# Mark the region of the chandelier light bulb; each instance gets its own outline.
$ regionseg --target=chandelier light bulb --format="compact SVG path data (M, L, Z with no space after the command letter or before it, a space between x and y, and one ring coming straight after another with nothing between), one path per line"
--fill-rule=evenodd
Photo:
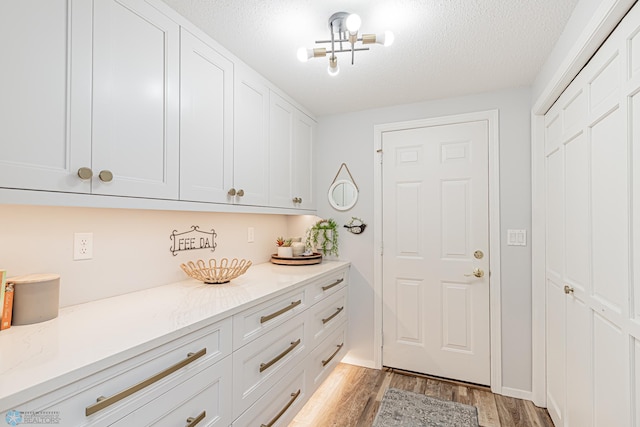
M395 37L392 31L386 30L382 36L382 38L381 43L386 47L392 45L394 41Z
M329 75L333 77L333 76L337 76L339 73L339 67L337 63L337 59L336 57L332 57L329 61L329 65L327 70Z
M313 56L313 52L312 49L308 49L304 47L300 47L297 52L297 56L298 60L302 62L306 62Z
M347 17L346 22L346 26L348 31L352 34L356 34L360 28L361 24L361 18L356 14L351 14Z

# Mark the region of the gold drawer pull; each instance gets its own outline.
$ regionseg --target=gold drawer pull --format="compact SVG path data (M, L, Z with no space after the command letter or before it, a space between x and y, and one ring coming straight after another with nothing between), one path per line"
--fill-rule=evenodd
M323 367L330 363L331 361L343 347L344 343L337 345L337 348L333 354L327 359L326 360L322 360L322 365Z
M189 353L187 357L181 361L158 373L124 390L109 397L105 397L101 396L97 398L97 402L85 408L85 413L87 417L143 389L164 378L185 366L193 362L206 354L206 348L204 348L195 353Z
M291 344L288 348L273 359L270 361L266 363L261 363L260 366L260 371L261 373L283 358L297 346L301 343L301 339L296 340L298 341L291 342Z
M336 286L344 281L344 279L342 278L340 279L339 279L335 282L329 285L325 286L322 287L322 290L325 291L326 291Z
M293 302L288 306L275 312L271 314L266 316L262 316L260 319L260 323L264 323L292 309L301 304L302 300L296 300L298 301Z
M196 417L190 417L186 419L187 423L186 427L194 427L201 421L206 417L206 411L204 411Z
M289 408L295 401L301 393L301 389L300 389L295 393L291 393L291 399L286 405L269 423L265 424L261 424L261 427L272 427L278 420Z
M335 317L344 309L344 306L338 308L337 311L327 318L323 319L322 318L322 323L325 324L332 320Z

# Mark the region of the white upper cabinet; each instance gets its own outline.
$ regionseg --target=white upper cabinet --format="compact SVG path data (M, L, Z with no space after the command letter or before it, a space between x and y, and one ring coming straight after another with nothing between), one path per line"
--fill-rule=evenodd
M236 191L235 202L240 204L260 206L268 206L269 200L269 89L254 72L239 66L235 69L234 118L234 187Z
M176 199L178 195L179 139L179 26L144 0L93 0L93 33L92 166L95 176L104 171L112 172L112 182L104 182L102 178L93 179L92 193L171 199Z
M233 186L233 63L209 46L182 28L181 49L181 92L180 189L180 200L227 203L234 199L229 193Z
M314 121L290 103L272 91L270 97L270 204L273 206L303 209L314 209L313 190L313 172L312 161L313 143L316 125Z
M0 66L0 160L0 187L58 191L90 192L90 182L78 179L73 162L90 164L90 150L76 147L77 143L88 145L89 141L76 141L70 133L70 77L68 61L74 59L76 52L68 46L69 22L71 14L71 4L66 0L8 0L0 2L0 49L4 66Z
M316 122L289 101L276 94L272 85L159 0L1 0L0 5L0 51L7 66L0 67L0 189L3 203L22 203L163 209L261 211L252 207L296 209L307 211L315 209L313 190L313 147ZM221 208L191 202L218 203ZM76 194L125 197L89 197Z
M0 3L0 32L3 55L13 67L0 67L0 90L3 95L0 106L0 187L172 199L178 195L178 67L179 39L178 26L143 0L96 0L92 2L80 0L15 0ZM81 180L79 170L87 174Z

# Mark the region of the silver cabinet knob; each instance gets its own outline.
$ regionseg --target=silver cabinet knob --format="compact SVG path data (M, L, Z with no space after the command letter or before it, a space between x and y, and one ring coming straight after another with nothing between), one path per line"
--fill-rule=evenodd
M236 195L236 191L235 188L231 188L228 192L229 197L230 196L234 196Z
M464 276L468 277L473 276L480 278L484 276L484 272L482 269L478 268L474 268L472 274L465 274Z
M574 292L574 288L568 285L564 285L564 293L567 294L573 294Z
M244 196L244 191L245 190L241 189L237 191L236 195L240 197Z
M113 175L111 171L107 170L101 170L98 176L101 181L104 182L111 182L113 179Z
M93 174L92 170L86 167L82 167L78 169L77 174L80 179L84 180L88 180L92 178Z

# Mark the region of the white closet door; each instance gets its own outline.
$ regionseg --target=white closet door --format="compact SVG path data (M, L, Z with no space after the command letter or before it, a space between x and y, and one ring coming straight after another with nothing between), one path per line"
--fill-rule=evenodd
M640 276L640 232L639 190L640 160L637 130L640 125L640 102L636 95L640 90L640 7L635 7L623 21L546 115L547 132L545 137L547 194L546 272L547 312L547 387L548 409L556 426L588 427L593 426L627 426L640 424L639 406L640 316L635 314L640 298L630 299L640 291L634 278Z

